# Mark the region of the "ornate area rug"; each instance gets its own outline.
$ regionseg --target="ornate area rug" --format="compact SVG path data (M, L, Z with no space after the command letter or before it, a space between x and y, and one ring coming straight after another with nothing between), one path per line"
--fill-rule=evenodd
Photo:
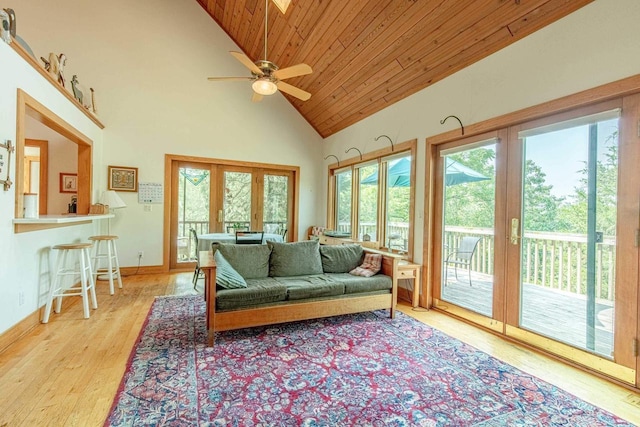
M206 337L203 300L200 296L157 298L131 355L126 372L105 426L348 426L612 426L633 425L605 411L400 313L393 321L382 311L219 333L214 348L205 347Z

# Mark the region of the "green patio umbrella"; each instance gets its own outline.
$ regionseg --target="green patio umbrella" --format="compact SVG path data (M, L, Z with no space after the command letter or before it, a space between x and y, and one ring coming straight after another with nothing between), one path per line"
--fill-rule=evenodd
M445 183L448 186L456 185L468 182L473 182L491 179L451 158L445 157L446 164ZM410 185L410 179L411 163L409 159L405 157L399 160L389 168L388 177L389 187L406 187ZM378 184L378 173L375 172L360 182L362 184Z
M464 183L481 181L491 179L476 171L448 157L445 157L445 185L450 186Z

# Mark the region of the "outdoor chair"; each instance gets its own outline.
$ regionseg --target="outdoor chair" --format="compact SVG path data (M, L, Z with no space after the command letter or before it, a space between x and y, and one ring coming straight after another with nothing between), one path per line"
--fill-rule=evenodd
M191 228L190 230L189 251L190 261L195 261L196 264L192 281L194 285L195 290L197 286L197 282L200 278L204 278L204 272L200 269L199 260L198 238L197 233L195 229Z
M445 275L444 280L445 286L449 283L447 282L448 270L448 266L453 264L456 280L458 280L457 269L458 266L462 266L467 267L469 285L472 286L471 277L471 262L481 237L467 236L461 239L458 247L447 255L444 264Z
M263 244L264 231L237 231L235 235L236 235L236 244Z

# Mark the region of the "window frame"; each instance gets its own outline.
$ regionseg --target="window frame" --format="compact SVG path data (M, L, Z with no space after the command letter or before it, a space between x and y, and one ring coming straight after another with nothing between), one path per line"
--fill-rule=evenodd
M388 242L386 222L387 218L387 170L386 163L405 156L411 159L409 203L409 219L407 252L402 255L408 259L413 259L414 232L415 222L416 162L417 140L415 139L396 144L392 147L378 150L332 164L328 165L327 224L328 229L337 229L337 175L351 169L352 176L351 201L351 238L358 239L359 221L359 190L360 186L359 169L364 166L377 164L378 170L377 217L376 232L377 240L381 250L392 252L399 252L395 250L390 250L385 243Z

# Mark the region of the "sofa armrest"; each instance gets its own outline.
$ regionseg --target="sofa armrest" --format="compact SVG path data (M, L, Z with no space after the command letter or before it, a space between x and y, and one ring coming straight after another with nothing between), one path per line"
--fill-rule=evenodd
M393 306L391 310L391 319L395 316L394 310L397 302L398 286L398 276L399 278L398 267L399 261L402 260L402 256L395 254L378 250L367 248L363 248L365 253L373 253L382 255L382 264L380 272L381 273L392 278L392 294Z

